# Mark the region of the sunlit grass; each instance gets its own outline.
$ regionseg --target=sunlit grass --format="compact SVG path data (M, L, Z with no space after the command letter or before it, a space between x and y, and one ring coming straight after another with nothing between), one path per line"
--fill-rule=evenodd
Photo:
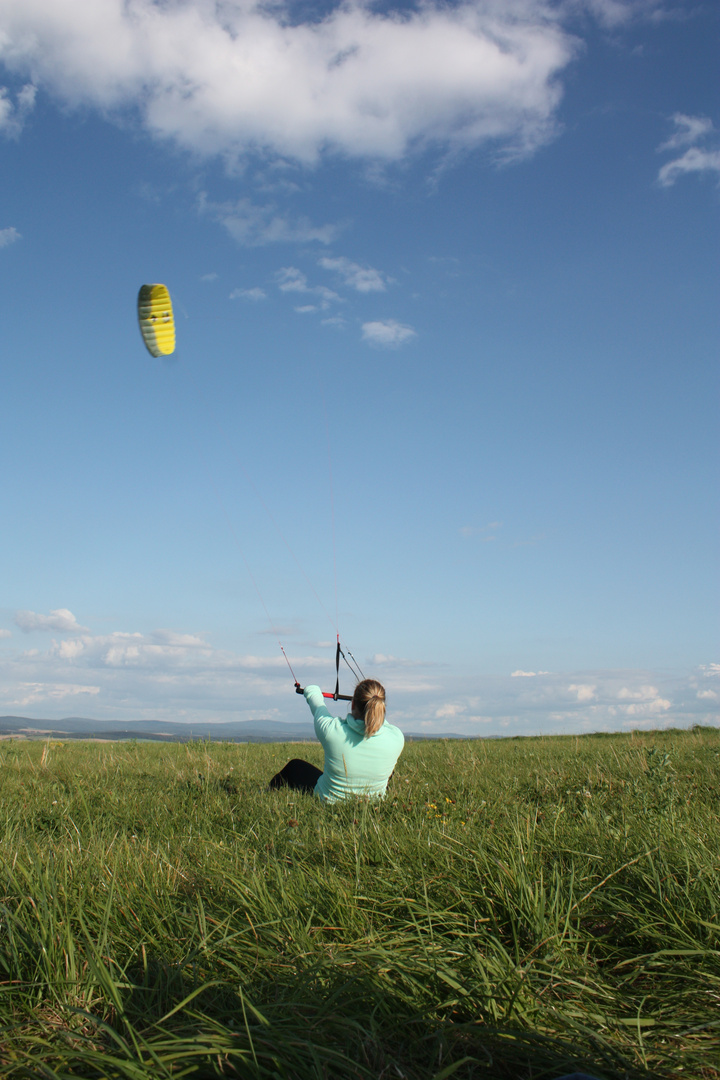
M280 745L7 742L0 744L2 843L0 847L0 1075L23 1077L261 1077L552 1078L579 1068L603 1078L720 1077L720 826L719 821L720 731L704 730L625 736L421 743L407 745L384 803L359 801L327 807L307 796L264 790L267 780L297 748ZM301 754L321 766L322 750L308 744Z

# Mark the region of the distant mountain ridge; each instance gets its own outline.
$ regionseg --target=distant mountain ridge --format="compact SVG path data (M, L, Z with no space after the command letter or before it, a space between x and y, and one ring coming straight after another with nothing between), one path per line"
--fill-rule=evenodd
M94 739L117 741L136 739L144 741L179 742L207 739L213 741L240 742L298 742L317 741L312 724L306 723L290 723L270 720L184 723L168 721L135 720L127 721L108 721L77 717L69 717L58 720L34 719L18 716L0 716L0 737ZM407 739L468 738L454 733L430 734L404 733Z
M111 740L186 741L202 739L237 742L258 741L262 742L315 741L313 726L307 723L286 723L275 721L244 721L181 723L177 722L148 720L108 721L79 717L69 717L58 720L34 719L18 716L0 716L0 736L14 736L30 738L48 737L80 739L94 738Z

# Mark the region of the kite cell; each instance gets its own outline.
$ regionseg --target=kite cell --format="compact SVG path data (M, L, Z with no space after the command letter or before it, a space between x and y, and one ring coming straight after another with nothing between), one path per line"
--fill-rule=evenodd
M138 297L138 320L144 343L153 358L172 354L175 348L175 327L171 300L167 287L162 284L141 285Z

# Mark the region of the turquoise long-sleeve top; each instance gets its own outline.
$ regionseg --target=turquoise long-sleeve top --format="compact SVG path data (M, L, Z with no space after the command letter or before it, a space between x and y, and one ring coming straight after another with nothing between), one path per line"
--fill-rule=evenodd
M315 733L324 750L324 770L313 791L325 802L336 802L353 795L385 796L388 781L404 746L404 737L400 729L385 721L375 734L366 739L364 722L349 714L343 719L332 715L327 708L319 686L308 686L303 692L313 715Z

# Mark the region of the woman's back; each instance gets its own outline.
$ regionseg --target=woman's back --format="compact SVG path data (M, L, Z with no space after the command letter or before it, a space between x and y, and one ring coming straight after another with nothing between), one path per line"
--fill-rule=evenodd
M315 788L315 793L325 801L337 801L352 795L384 796L390 776L404 746L404 737L400 729L385 721L374 734L367 736L364 721L350 714L344 718L333 716L326 707L322 693L317 685L305 688L304 694L313 714L315 731L325 753L324 771Z

